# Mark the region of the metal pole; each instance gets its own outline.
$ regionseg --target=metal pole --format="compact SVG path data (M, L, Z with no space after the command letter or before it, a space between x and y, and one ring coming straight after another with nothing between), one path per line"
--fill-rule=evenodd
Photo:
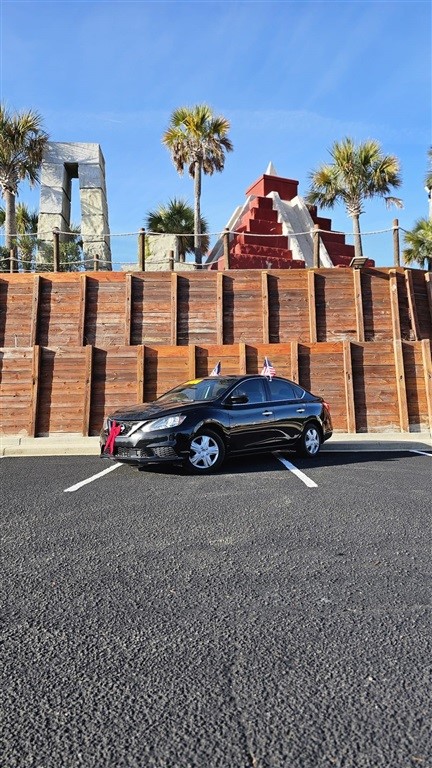
M393 242L394 262L394 266L399 267L400 265L400 253L399 230L399 223L398 219L393 219Z
M10 272L12 273L14 272L15 252L14 248L12 247L10 250L9 254L10 268Z
M320 228L319 224L314 224L313 239L313 264L314 268L320 268L320 257L319 253L320 247L320 236L319 232Z
M53 230L53 268L54 272L59 272L60 252L60 231L56 226Z
M228 228L225 228L223 235L223 244L224 264L225 270L230 270L230 262L229 239L230 234Z
M139 271L145 271L145 229L143 228L139 229L138 243L138 263Z

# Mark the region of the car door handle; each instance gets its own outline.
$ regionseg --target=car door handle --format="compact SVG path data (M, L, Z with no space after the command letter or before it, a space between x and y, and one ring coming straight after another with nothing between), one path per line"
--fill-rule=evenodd
M305 408L298 408L296 411L297 413L301 413L305 412Z
M273 412L268 410L267 410L263 412L262 411L262 415L267 416L273 415Z

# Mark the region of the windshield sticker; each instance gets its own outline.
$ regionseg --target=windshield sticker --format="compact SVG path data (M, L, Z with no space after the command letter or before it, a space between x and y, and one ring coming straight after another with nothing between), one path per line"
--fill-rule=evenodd
M204 379L194 379L196 380L191 380L186 383L188 385L192 385L200 383Z

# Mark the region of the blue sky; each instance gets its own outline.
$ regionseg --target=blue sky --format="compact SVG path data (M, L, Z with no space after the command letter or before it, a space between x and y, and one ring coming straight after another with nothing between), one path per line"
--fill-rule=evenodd
M33 108L40 112L52 141L99 142L105 155L110 228L112 234L138 232L148 211L176 196L193 202L193 181L186 175L180 178L160 140L175 107L205 102L230 120L234 151L227 156L224 172L203 179L202 210L212 233L222 231L235 207L245 202L245 191L273 161L279 175L299 180L299 194L307 193L310 171L330 159L328 151L334 141L349 135L357 141L376 138L384 150L400 159L403 185L395 194L404 200L404 210L387 209L382 200L368 202L360 223L364 232L389 229L395 216L406 230L419 218L429 215L424 180L428 165L427 152L431 142L431 83L432 61L431 5L430 1L306 0L217 0L155 0L1 0L1 99L12 111ZM392 265L392 237L389 233L364 236L364 252L380 266ZM114 261L135 261L136 237L112 237ZM331 217L335 229L351 233L351 222L341 205L331 211L320 210L321 215ZM19 199L37 209L40 194L21 185Z

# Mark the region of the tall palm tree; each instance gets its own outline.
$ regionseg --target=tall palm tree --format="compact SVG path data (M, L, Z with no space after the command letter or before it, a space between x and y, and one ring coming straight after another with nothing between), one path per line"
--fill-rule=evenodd
M418 219L411 231L404 233L404 240L408 247L403 250L403 258L405 264L417 263L423 268L432 272L432 219Z
M365 200L375 197L383 197L388 207L393 204L400 208L403 207L402 200L389 195L391 188L398 188L401 183L399 160L393 155L383 155L379 141L369 140L356 145L352 138L346 137L342 141L334 143L330 151L333 163L322 165L310 174L311 186L306 198L308 203L326 208L333 208L335 204L341 202L345 205L348 216L352 219L354 239L355 255L359 257L363 256L359 217L364 211Z
M167 205L160 205L156 210L148 212L145 220L146 230L153 233L176 234L180 236L177 239L179 257L180 261L184 262L186 253L193 253L194 251L194 209L184 200L174 198L168 201ZM207 221L201 216L200 221L201 247L202 251L207 251L209 246L208 227Z
M19 182L26 180L32 186L38 181L43 152L49 137L42 129L42 117L36 112L31 110L10 114L4 105L0 105L0 190L5 202L5 245L8 250L13 247L13 236L16 231L16 221L15 200L18 193Z
M200 206L202 173L212 175L215 171L222 172L225 162L225 153L233 150L233 146L228 136L230 125L229 121L222 116L215 116L211 108L206 103L190 107L180 107L172 113L169 126L162 138L163 143L171 153L173 162L179 174L183 174L186 165L188 168L189 174L194 180L194 239L195 261L199 267L202 261L201 250L201 219Z

